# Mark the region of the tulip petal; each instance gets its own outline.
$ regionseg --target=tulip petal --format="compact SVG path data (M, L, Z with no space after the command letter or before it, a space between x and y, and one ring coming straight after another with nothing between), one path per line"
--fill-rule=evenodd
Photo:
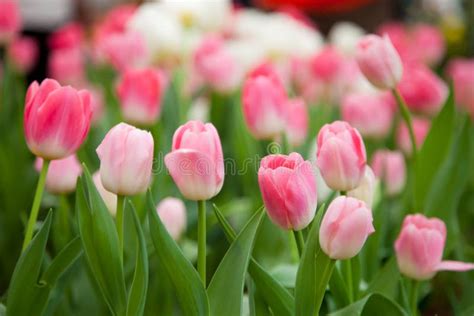
M469 263L457 261L441 261L436 268L437 271L463 271L474 270L474 263Z

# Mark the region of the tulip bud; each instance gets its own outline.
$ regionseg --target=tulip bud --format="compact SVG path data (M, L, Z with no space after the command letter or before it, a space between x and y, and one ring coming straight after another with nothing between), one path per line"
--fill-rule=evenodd
M364 175L358 187L352 190L347 192L347 196L348 196L364 201L369 208L372 208L373 202L374 197L376 189L376 179L374 173L371 168L367 165L365 169Z
M272 140L284 131L285 123L285 107L287 99L286 93L284 87L274 69L267 65L263 65L253 71L244 83L243 92L243 98L242 102L245 121L251 133L258 139L265 139Z
M179 239L186 228L186 209L184 204L182 200L175 198L171 197L167 197L160 202L157 207L157 212L160 218L167 230L171 237L175 240Z
M101 38L96 39L98 54L103 54L103 57L113 66L119 71L123 71L133 67L139 67L145 64L148 56L147 57L146 43L140 34L133 32L115 32L110 34L106 34Z
M327 46L319 52L311 59L310 64L311 69L313 74L316 79L320 80L325 83L329 84L333 84L339 81L344 74L344 70L346 66L346 60L343 55L339 53L336 49L330 46Z
M171 176L184 197L191 200L206 200L211 198L218 194L223 186L224 176L224 165L222 148L220 139L216 129L213 124L209 123L205 124L199 121L189 121L177 129L173 137L172 151L165 156L165 164Z
M45 79L40 85L35 81L29 87L26 95L24 117L24 128L26 141L30 150L36 155L45 159L52 160L65 158L73 153L80 147L88 133L92 114L91 110L90 101L91 97L89 92L85 90L78 91L69 86L65 87L61 87L57 81L50 79Z
M343 260L352 258L358 254L362 248L368 236L375 231L371 221L373 221L371 210L361 201L351 197L339 196L331 202L322 220L319 233L319 240L321 248L330 258Z
M315 174L310 162L305 160L297 153L292 153L288 156L284 155L271 155L267 156L262 159L258 173L258 180L265 207L269 216L273 223L284 229L300 230L306 227L312 220L315 214L317 203L317 195Z
M474 269L474 264L454 261L442 261L442 257L444 249L446 237L446 227L443 221L436 218L428 218L420 214L406 216L403 223L401 231L395 243L395 248L398 266L402 274L416 280L426 280L432 278L439 270L464 271Z
M164 74L160 71L150 68L145 69L130 69L126 71L120 80L117 86L117 93L120 100L123 117L129 122L140 125L148 126L153 125L160 116L161 108L161 100L165 91L166 82Z
M154 143L151 133L136 128L130 125L123 123L119 123L110 130L96 150L100 160L100 173L103 186L109 191L118 195L123 195L130 196L145 192L150 185L153 159L153 151Z
M305 140L307 136L308 130L309 120L307 107L303 99L294 99L292 100L288 100L287 105L286 135L289 143L293 146L300 146Z
M431 123L430 121L425 119L419 118L414 118L412 124L413 122L413 128L415 136L415 141L418 149L421 147L430 129ZM412 147L408 129L405 122L401 122L398 128L397 133L396 141L398 146L406 155L411 156L412 152Z
M0 45L13 39L16 34L20 31L22 22L21 17L19 5L17 1L13 0L1 0L0 3Z
M317 140L318 147L317 158L317 163L323 177L327 185L334 190L343 191L352 190L358 186L363 176L366 164L366 153L364 143L358 131L352 127L347 122L339 121L332 122L334 123L324 125L319 132Z
M372 167L375 174L384 184L387 195L392 196L399 194L403 189L405 185L406 179L406 170L405 161L404 157L402 153L398 151L383 150L379 150L374 153L372 161Z
M36 62L38 57L38 45L34 38L23 36L14 39L8 48L8 55L14 66L17 70L23 73L29 72Z
M382 139L386 137L390 131L393 119L394 112L390 104L385 96L381 94L371 93L348 94L342 101L342 118L357 129L364 137L369 137L375 139Z
M381 89L394 89L401 80L403 69L401 59L388 36L380 37L376 35L366 35L359 43L357 48L356 57L357 62L362 72L373 85Z
M80 163L75 154L74 154L63 159L50 161L51 162L48 168L46 179L46 189L49 193L56 194L64 194L69 193L74 191L76 187L77 179L82 172L82 168ZM35 169L39 172L41 171L43 163L43 159L38 157L35 162Z
M447 98L448 92L447 86L432 70L425 66L421 65L411 65L406 67L400 83L398 87L400 93L410 110L414 112L433 116L438 113Z
M196 72L212 87L219 91L229 91L235 89L239 82L239 75L237 65L232 55L224 48L224 43L220 38L213 36L209 36L202 41L196 49L193 56L193 65Z
M453 59L448 66L448 75L452 78L454 86L455 96L457 106L458 105L471 115L474 120L474 59Z
M50 49L55 50L80 49L84 42L85 36L84 31L84 27L78 22L70 22L61 27L52 33L48 40L48 45Z
M103 187L101 178L100 173L98 170L93 176L93 181L96 187L96 188L104 202L107 208L112 216L115 216L116 212L117 204L117 195L108 191Z

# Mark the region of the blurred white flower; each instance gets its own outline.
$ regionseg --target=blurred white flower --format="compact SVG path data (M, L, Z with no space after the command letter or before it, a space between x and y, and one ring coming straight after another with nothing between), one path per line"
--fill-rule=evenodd
M349 22L339 22L334 25L331 29L328 38L330 43L338 49L339 51L348 56L353 56L355 52L356 46L359 40L365 35L365 31L359 26L353 23Z

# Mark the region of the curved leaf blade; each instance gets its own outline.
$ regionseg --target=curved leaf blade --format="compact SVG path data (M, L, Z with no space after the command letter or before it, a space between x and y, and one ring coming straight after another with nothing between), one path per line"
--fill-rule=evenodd
M368 316L377 315L382 312L384 316L405 316L407 315L403 309L395 302L380 294L369 294L363 298L344 308L337 311L328 315L333 316L344 316L348 315L355 316Z

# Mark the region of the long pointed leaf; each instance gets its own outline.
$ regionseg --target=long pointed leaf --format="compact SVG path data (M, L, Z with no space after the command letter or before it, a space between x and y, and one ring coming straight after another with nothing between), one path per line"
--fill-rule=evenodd
M50 286L54 285L54 284L64 272L70 268L83 253L80 237L76 237L67 244L55 258L50 265L41 278L40 283Z
M205 288L192 264L186 258L179 247L167 231L160 219L158 215L150 192L147 193L147 206L149 217L150 232L154 246L155 246L156 254L161 265L166 271L175 288L184 315L209 315L209 304Z
M211 315L240 315L241 313L244 283L250 257L253 247L256 233L262 218L265 212L260 211L253 215L232 244L219 265L208 287L208 293L211 312Z
M344 308L328 315L333 316L344 316L348 315L355 316L367 316L378 315L382 314L385 316L406 316L406 314L402 308L395 302L380 294L369 294L363 298Z

